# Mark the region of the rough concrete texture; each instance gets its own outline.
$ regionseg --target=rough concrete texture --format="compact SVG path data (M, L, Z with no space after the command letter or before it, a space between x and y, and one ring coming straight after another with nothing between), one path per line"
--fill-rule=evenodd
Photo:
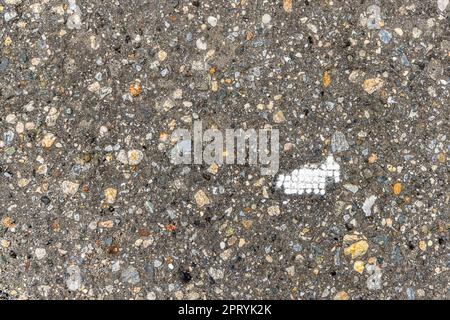
M449 299L449 137L450 26L448 1L304 0L178 0L162 1L0 0L0 299L16 299L426 299ZM169 135L177 128L189 128L196 118L207 128L275 128L280 130L280 173L287 173L308 163L322 163L331 152L341 168L341 182L327 186L326 195L287 195L274 187L276 176L262 176L257 165L172 165L168 156L174 144Z

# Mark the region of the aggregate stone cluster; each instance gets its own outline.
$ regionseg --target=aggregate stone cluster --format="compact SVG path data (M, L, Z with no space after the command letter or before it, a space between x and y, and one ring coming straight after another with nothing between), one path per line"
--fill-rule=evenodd
M447 0L339 0L153 0L111 1L89 0L0 0L0 299L449 299L450 135L450 7ZM340 183L329 184L325 195L287 195L275 187L277 176L262 176L258 165L173 165L169 155L176 143L170 134L179 128L190 128L195 120L201 120L205 129L247 128L280 130L280 173L288 173L308 163L323 163L331 154L341 169Z

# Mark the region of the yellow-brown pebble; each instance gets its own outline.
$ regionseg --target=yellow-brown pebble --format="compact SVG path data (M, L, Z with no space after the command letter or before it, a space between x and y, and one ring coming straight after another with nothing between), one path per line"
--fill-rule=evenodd
M363 273L365 266L364 262L360 260L356 261L355 260L354 267L353 265L354 270L361 274Z
M347 255L351 255L352 260L353 259L363 256L367 251L369 247L369 246L366 240L361 240L344 249L344 254Z
M106 203L111 204L112 204L116 201L117 195L117 189L113 188L109 187L111 188L107 188L104 192L105 199Z
M344 291L341 291L339 292L334 296L334 300L349 300L350 298L350 297L348 293Z
M399 195L401 194L403 186L402 185L400 182L398 182L394 184L393 189L393 193L398 196Z
M210 204L210 200L206 194L203 190L198 190L194 197L197 204L199 208L201 208Z
M331 84L331 75L330 71L326 71L323 75L323 86L326 88L330 86Z

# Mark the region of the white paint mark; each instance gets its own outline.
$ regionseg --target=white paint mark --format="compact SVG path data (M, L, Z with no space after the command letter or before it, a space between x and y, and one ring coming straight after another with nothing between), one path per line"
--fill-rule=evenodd
M300 194L298 195L309 194L324 195L326 192L326 187L327 183L334 180L335 184L340 182L340 165L334 160L333 155L329 155L326 161L321 164L307 164L287 175L279 175L275 187L284 189L285 194Z

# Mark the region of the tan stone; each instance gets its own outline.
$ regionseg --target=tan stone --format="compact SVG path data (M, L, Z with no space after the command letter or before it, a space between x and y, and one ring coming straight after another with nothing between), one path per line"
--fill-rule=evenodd
M51 133L47 133L43 138L41 141L41 145L45 148L50 149L54 143L56 139L56 137L55 135Z
M202 208L203 207L210 204L211 203L210 200L206 194L203 190L198 190L194 197L198 207Z
M273 118L274 122L278 124L282 123L286 121L286 119L283 112L282 111L278 111L278 112L274 114Z
M114 227L114 222L112 220L108 220L106 221L102 221L98 223L98 226L101 228L105 228L110 229Z
M268 208L268 212L269 216L279 216L281 213L280 209L278 205L273 205L275 206L272 206Z
M373 94L376 91L380 89L384 86L384 80L380 78L373 78L369 79L366 79L363 84L363 87L365 91L369 94Z
M69 195L73 195L77 192L79 187L79 183L69 181L65 180L67 181L63 181L61 185L62 191L64 194Z
M349 300L350 298L347 292L343 291L338 292L334 297L334 300Z
M117 195L117 189L113 188L107 188L104 192L105 200L108 204L112 204L116 201Z
M284 0L283 3L283 8L287 13L291 13L293 9L293 0Z

